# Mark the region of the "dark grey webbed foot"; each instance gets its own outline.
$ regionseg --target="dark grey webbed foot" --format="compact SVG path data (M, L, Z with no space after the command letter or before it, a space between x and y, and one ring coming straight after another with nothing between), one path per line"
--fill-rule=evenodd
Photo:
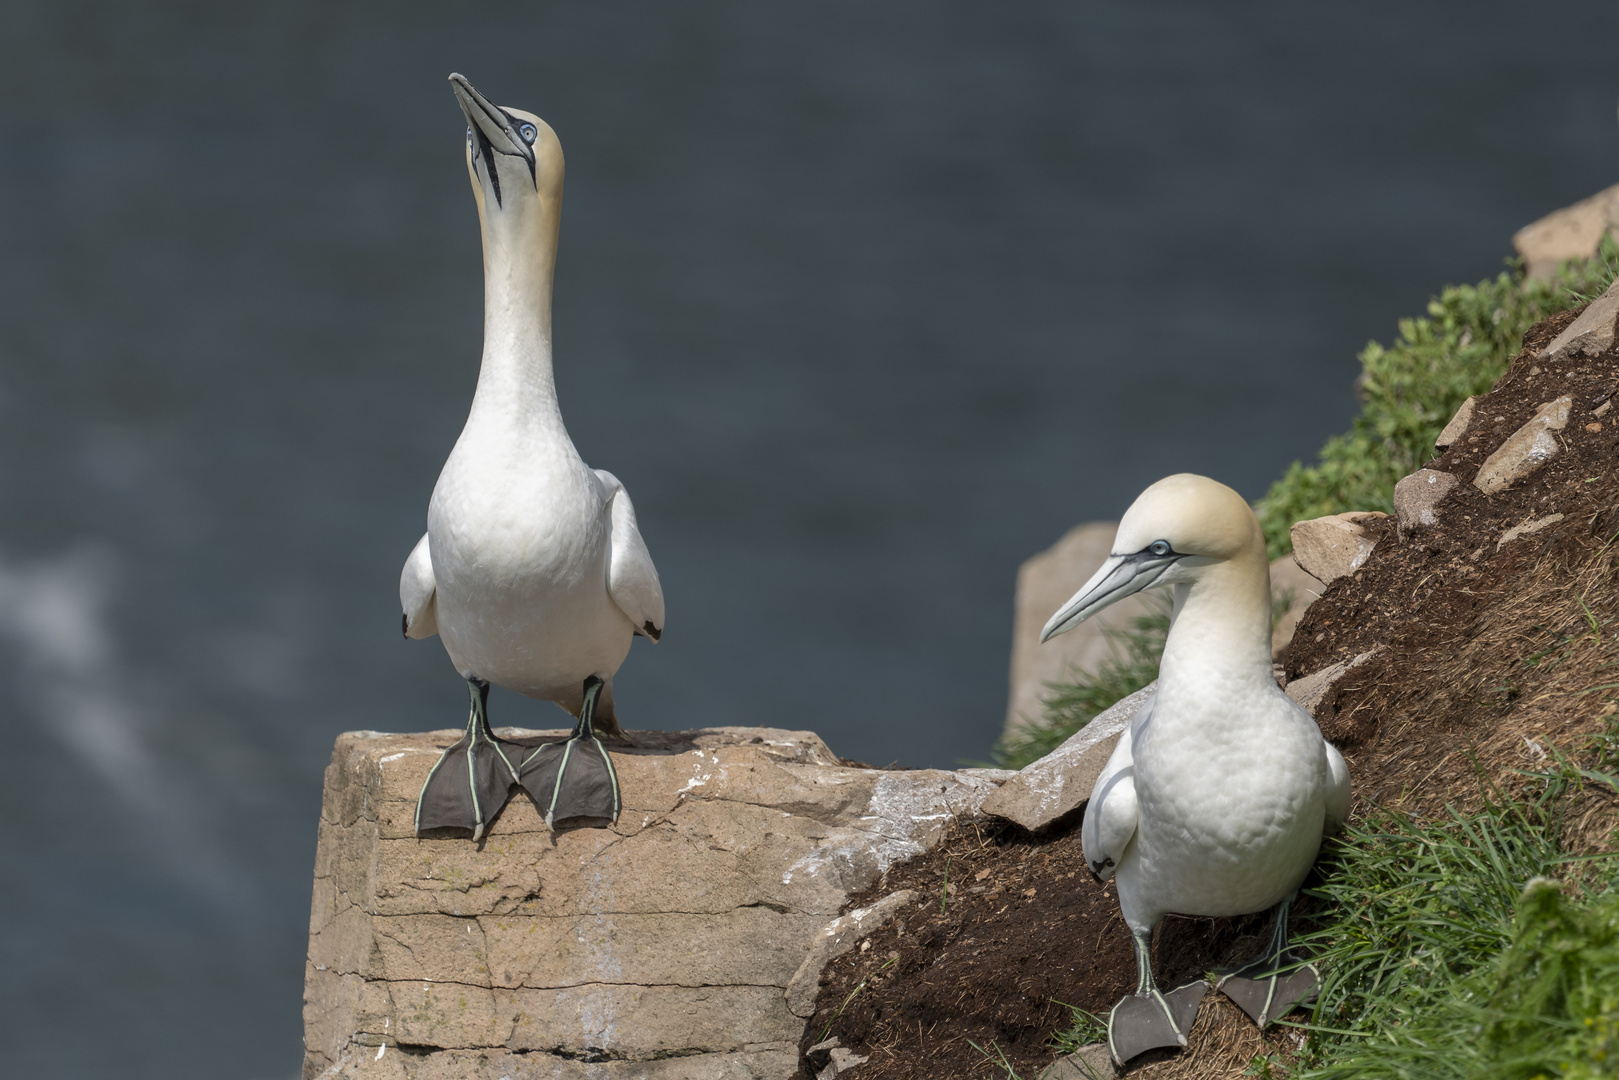
M1216 987L1236 1004L1262 1029L1298 1005L1313 1001L1320 987L1319 974L1315 967L1286 953L1287 925L1292 896L1278 904L1276 921L1269 944L1260 956L1246 965L1221 977Z
M1313 1001L1320 987L1319 974L1312 964L1298 962L1285 954L1276 958L1276 964L1252 965L1222 977L1217 984L1218 989L1241 1008L1262 1029L1298 1005Z
M1181 987L1166 995L1154 989L1122 999L1109 1014L1108 1027L1109 1049L1119 1065L1148 1050L1158 1048L1184 1048L1202 999L1208 990L1208 984L1201 980Z
M1121 1066L1134 1057L1148 1050L1165 1047L1184 1048L1208 984L1202 980L1180 987L1166 995L1157 988L1151 969L1151 934L1149 930L1132 930L1132 939L1138 966L1138 986L1134 994L1121 1000L1108 1015L1108 1045L1114 1061Z
M418 800L415 821L415 832L448 827L472 829L474 840L481 840L491 820L505 806L512 784L518 781L517 765L524 748L494 736L487 719L488 682L469 680L472 706L465 735L445 751L425 781Z
M540 808L550 830L576 825L609 825L617 821L621 808L620 791L612 760L593 727L593 713L603 680L593 676L585 681L583 701L577 726L567 739L535 748L523 762L519 770L520 781Z

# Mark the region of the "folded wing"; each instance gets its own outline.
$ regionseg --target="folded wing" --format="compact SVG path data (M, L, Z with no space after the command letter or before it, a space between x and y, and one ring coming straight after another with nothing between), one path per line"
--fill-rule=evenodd
M1082 848L1087 864L1098 880L1105 881L1113 876L1137 829L1138 813L1133 764L1133 735L1150 716L1155 701L1155 697L1148 699L1123 732L1094 786L1083 818L1081 834Z
M402 631L407 638L423 639L437 634L436 615L436 587L431 561L428 536L425 532L406 559L400 579L400 598L403 611Z
M599 469L594 471L606 488L611 510L612 532L608 587L611 598L630 620L636 633L656 642L661 636L664 624L664 601L658 576L648 549L639 532L632 502L622 483L610 472Z

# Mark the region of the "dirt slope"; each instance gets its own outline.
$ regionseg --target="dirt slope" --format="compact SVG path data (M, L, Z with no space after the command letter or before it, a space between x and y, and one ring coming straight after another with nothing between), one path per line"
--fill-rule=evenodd
M1570 311L1536 326L1496 389L1478 401L1468 434L1429 466L1459 479L1433 529L1402 534L1392 518L1381 527L1377 547L1360 571L1338 581L1307 611L1284 663L1290 679L1373 649L1378 651L1333 691L1319 712L1324 733L1347 755L1356 785L1357 811L1373 802L1425 812L1478 801L1482 780L1511 787L1521 770L1545 766L1552 746L1576 755L1613 707L1599 688L1619 681L1619 578L1611 539L1619 529L1619 408L1593 416L1619 388L1619 354L1552 364L1534 357L1578 312ZM905 887L929 897L827 968L804 1049L831 1035L871 1060L843 1076L892 1080L947 1080L1008 1075L971 1044L1004 1056L1028 1080L1055 1058L1046 1041L1070 1019L1059 1001L1102 1013L1134 986L1134 965L1112 888L1097 885L1083 869L1076 817L1035 835L991 818L965 824L930 854L895 869L854 907ZM1186 1054L1145 1055L1129 1072L1138 1077L1239 1077L1255 1053L1290 1049L1290 1032L1276 1028L1263 1039L1232 1005L1210 993ZM1170 987L1256 951L1267 922L1259 916L1233 920L1168 919L1160 932L1155 966ZM1559 453L1545 467L1495 497L1486 496L1470 484L1483 459L1544 404L1567 393L1574 401ZM1613 825L1613 801L1593 792L1571 817L1574 846L1595 844ZM1563 514L1532 535L1499 546L1508 528ZM826 1059L805 1060L804 1077Z

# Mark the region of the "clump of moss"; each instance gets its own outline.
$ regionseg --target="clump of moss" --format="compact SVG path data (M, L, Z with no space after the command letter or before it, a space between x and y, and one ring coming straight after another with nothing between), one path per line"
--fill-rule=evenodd
M1429 302L1426 317L1400 320L1398 339L1388 347L1372 342L1361 352L1363 409L1348 432L1329 438L1313 466L1295 462L1256 505L1272 559L1291 551L1290 528L1297 521L1353 510L1392 510L1393 485L1434 456L1433 441L1465 398L1489 391L1520 347L1523 334L1535 323L1603 292L1619 272L1619 247L1609 235L1594 259L1566 262L1553 281L1525 280L1516 268L1472 286L1449 286Z

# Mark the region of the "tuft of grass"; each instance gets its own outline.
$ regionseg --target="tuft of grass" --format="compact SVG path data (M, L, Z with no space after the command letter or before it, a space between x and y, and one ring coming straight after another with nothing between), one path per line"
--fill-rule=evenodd
M1325 902L1329 920L1297 942L1314 953L1325 982L1311 1022L1301 1080L1360 1077L1382 1080L1515 1080L1612 1075L1619 1051L1619 893L1601 892L1612 879L1611 863L1603 862L1601 876L1559 847L1559 808L1580 780L1561 769L1546 774L1538 795L1492 803L1473 816L1450 811L1429 823L1387 810L1351 826L1333 848L1324 883L1310 893ZM1586 879L1594 899L1577 904L1551 878L1556 874Z
M1068 1027L1057 1032L1051 1037L1050 1046L1060 1056L1073 1053L1086 1046L1107 1041L1107 1020L1084 1009L1060 1001L1056 1003L1070 1011L1070 1023Z
M1104 630L1114 645L1113 655L1093 672L1073 671L1071 683L1047 683L1051 692L1041 717L1020 729L1004 733L991 754L997 767L1017 770L1051 752L1111 705L1151 683L1158 676L1158 666L1170 620L1168 604L1157 597L1147 598L1157 605L1147 614L1136 618L1128 628Z
M1428 304L1426 317L1400 320L1398 339L1388 347L1372 342L1361 352L1363 409L1348 432L1329 438L1313 466L1295 462L1256 505L1272 559L1291 551L1290 529L1293 522L1353 510L1392 510L1393 485L1434 456L1433 441L1466 397L1488 392L1520 348L1523 334L1535 323L1603 292L1619 273L1619 247L1610 236L1605 237L1596 258L1565 263L1554 281L1525 280L1517 267L1476 285L1447 287Z

